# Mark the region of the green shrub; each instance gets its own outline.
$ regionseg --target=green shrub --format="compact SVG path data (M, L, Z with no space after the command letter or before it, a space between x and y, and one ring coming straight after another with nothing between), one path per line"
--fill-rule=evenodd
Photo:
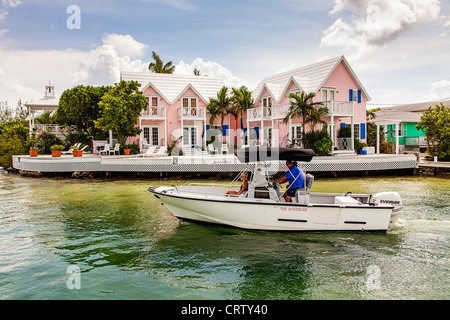
M45 132L43 132L37 137L36 142L36 146L41 150L40 153L43 154L50 154L51 152L51 146L56 145L63 145L63 142L57 137L53 134Z
M6 123L0 124L0 166L7 167L12 166L12 155L23 155L28 154L29 149L26 143L29 133L29 129L25 124L20 121L14 120L16 121L10 121Z
M326 129L319 131L313 131L303 134L303 142L305 148L314 150L316 156L324 156L331 152L332 148L332 141Z

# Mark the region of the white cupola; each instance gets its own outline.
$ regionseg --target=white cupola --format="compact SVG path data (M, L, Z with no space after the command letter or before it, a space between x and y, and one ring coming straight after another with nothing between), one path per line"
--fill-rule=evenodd
M49 84L45 86L45 98L47 99L51 99L55 98L55 95L54 86L52 86L50 82L49 80Z

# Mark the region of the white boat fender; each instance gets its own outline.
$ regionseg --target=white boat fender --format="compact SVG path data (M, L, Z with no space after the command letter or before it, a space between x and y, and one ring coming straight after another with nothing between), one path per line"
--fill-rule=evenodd
M374 195L373 196L372 200L375 205L391 205L394 207L393 212L397 212L401 210L402 210L403 206L401 196L396 192L382 192Z

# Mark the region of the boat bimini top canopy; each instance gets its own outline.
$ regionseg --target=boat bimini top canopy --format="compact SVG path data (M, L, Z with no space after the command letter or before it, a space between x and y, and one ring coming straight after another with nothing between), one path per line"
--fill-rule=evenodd
M306 162L310 162L314 155L314 151L310 149L286 148L271 147L261 146L257 146L253 147L248 147L237 150L235 154L238 158L240 162L245 163L253 162L272 161L286 160Z

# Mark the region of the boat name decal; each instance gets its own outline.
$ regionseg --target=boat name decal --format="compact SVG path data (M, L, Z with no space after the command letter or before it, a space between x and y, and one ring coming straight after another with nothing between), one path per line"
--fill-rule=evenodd
M308 210L307 208L299 207L280 207L280 210L283 211L289 211L293 212L291 211L298 212L307 212Z

